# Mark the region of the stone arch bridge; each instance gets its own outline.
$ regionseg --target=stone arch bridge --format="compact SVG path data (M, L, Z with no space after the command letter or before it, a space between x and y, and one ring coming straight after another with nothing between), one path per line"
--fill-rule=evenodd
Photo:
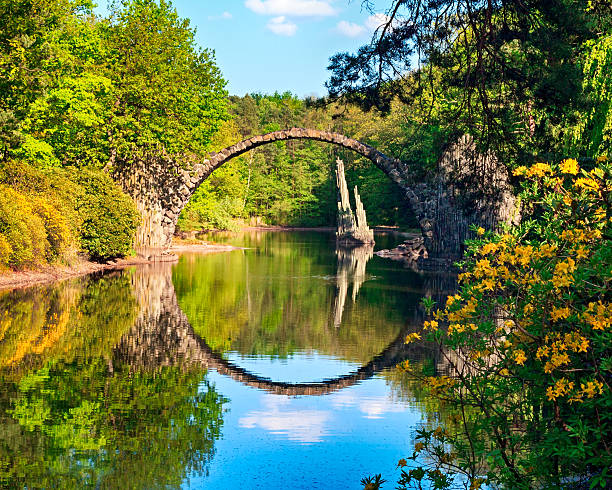
M470 224L491 228L501 221L507 221L514 211L514 202L505 172L501 171L495 157L479 155L471 138L465 136L448 148L440 160L437 173L426 180L416 181L416 164L404 162L384 154L372 147L341 134L311 129L293 128L252 137L210 155L202 162L183 167L164 155L150 155L115 173L115 178L134 199L143 219L136 238L136 249L143 255L156 255L170 246L179 215L196 189L218 168L231 159L260 146L274 142L301 139L315 140L329 143L354 151L370 160L390 178L403 191L420 225L424 247L431 258L435 257L456 259L461 255L463 243L470 233ZM492 198L472 202L468 208L462 206L461 189L454 184L458 175L464 177L477 168L485 177L484 186L499 188L499 192Z

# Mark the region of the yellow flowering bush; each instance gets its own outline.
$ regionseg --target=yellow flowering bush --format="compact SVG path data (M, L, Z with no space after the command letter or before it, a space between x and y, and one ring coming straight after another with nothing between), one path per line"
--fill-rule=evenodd
M612 269L610 235L612 192L612 168L604 157L588 168L581 168L575 159L566 159L558 165L539 163L514 170L524 178L522 195L523 223L498 233L476 230L476 239L470 242L460 277L459 291L423 325L425 337L438 343L450 369L445 377L421 377L434 394L452 403L461 419L460 429L441 440L425 430L418 434L419 448L410 459L416 461L422 451L428 451L437 471L446 470L438 480L426 471L402 470L401 488L418 488L426 476L434 488L476 488L483 484L513 488L547 488L604 487L612 478L612 297L609 292ZM444 465L440 465L441 444L454 447L454 457Z

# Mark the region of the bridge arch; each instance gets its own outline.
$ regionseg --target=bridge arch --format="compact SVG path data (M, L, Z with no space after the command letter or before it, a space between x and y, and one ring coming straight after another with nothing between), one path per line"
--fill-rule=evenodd
M494 228L501 222L516 221L518 217L515 200L505 167L492 154L480 155L473 139L466 135L448 147L438 162L437 170L429 174L426 180L416 181L415 166L385 155L371 146L337 133L301 128L292 128L249 138L210 155L203 161L186 167L161 152L146 155L132 163L118 168L114 174L115 179L134 200L143 220L135 236L135 247L139 254L148 257L157 256L170 246L179 215L199 185L215 170L231 159L257 147L277 141L300 139L316 140L333 144L352 150L369 159L401 188L421 227L422 236L411 245L412 250L419 253L419 257L428 256L434 266L439 265L449 266L462 255L464 241L472 235L471 224L489 229ZM483 183L470 191L477 197L463 199L471 193L458 184L474 178L476 172ZM491 192L480 192L483 188Z
M209 154L208 158L187 168L183 168L167 158L157 155L153 155L134 163L128 175L117 174L117 179L136 202L137 206L143 217L143 223L137 233L136 244L137 249L163 249L170 245L179 215L197 188L217 169L230 160L244 153L269 143L299 139L315 140L332 144L351 150L370 160L394 182L406 191L411 181L410 166L399 160L385 155L373 147L338 133L302 128L292 128L252 137L228 147L218 152ZM418 199L410 199L413 206L418 204Z

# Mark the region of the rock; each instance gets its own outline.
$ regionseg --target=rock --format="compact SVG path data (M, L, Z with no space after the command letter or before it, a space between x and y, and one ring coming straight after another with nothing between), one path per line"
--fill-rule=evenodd
M356 185L354 191L356 206L356 219L351 209L348 189L345 177L343 160L337 159L337 166L336 175L339 194L338 209L338 221L336 237L338 242L366 244L374 244L374 238L373 231L367 227L366 215Z

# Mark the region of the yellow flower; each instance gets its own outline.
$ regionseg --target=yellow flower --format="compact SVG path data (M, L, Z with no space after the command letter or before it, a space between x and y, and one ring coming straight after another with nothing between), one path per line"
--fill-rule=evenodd
M477 230L477 234L480 236L484 235L485 231L484 228L480 227Z
M596 303L591 302L586 310L582 315L585 321L591 326L593 330L604 330L612 325L612 308L610 303L605 304L600 301Z
M527 168L524 166L520 166L514 170L513 173L514 176L518 176L525 175L527 171Z
M563 352L564 353L556 353L552 355L550 361L547 362L544 367L544 372L548 374L557 368L570 362L570 359L567 353Z
M557 246L545 243L540 246L539 251L541 257L553 257L555 254L557 250Z
M407 461L403 458L399 460L397 464L397 467L403 467L407 466Z
M583 247L580 247L576 249L576 258L580 260L581 259L587 259L589 256L589 250Z
M595 180L587 178L579 178L574 182L574 187L583 189L588 190L598 190L599 188L599 184Z
M527 177L544 177L545 174L548 173L552 174L552 170L549 164L543 163L537 163L527 170Z
M415 451L418 452L419 452L424 449L425 445L423 444L425 443L419 442L415 444Z
M575 175L578 173L579 169L578 162L574 159L569 158L571 159L566 159L562 162L560 167L562 172L566 174L570 174Z
M565 319L569 317L570 313L570 311L568 307L560 308L554 307L551 309L551 313L550 316L553 321L556 321L560 319Z
M412 342L416 340L421 340L421 336L417 333L412 333L406 336L405 343L407 344Z
M569 382L566 378L562 378L555 383L554 387L549 386L547 390L547 396L550 401L555 400L560 397L569 393L574 387L574 382Z
M575 269L575 262L572 258L568 258L567 261L563 261L556 264L554 272L556 276L557 275L567 274L573 272Z
M597 380L593 381L588 381L586 385L581 382L581 394L589 398L593 398L597 393L602 394L603 392L603 384Z
M411 370L410 366L410 362L409 360L405 360L397 365L396 367L399 371L408 372Z
M537 349L536 356L537 359L541 361L542 357L548 357L550 350L551 349L547 346L542 346Z
M486 255L493 252L497 251L498 247L499 246L495 243L486 243L480 250L481 255Z
M427 330L427 329L436 330L438 327L438 322L434 320L430 320L432 321L425 321L424 324L424 329Z
M522 366L527 359L523 350L517 350L515 353L515 359L514 359L516 363L517 364Z

